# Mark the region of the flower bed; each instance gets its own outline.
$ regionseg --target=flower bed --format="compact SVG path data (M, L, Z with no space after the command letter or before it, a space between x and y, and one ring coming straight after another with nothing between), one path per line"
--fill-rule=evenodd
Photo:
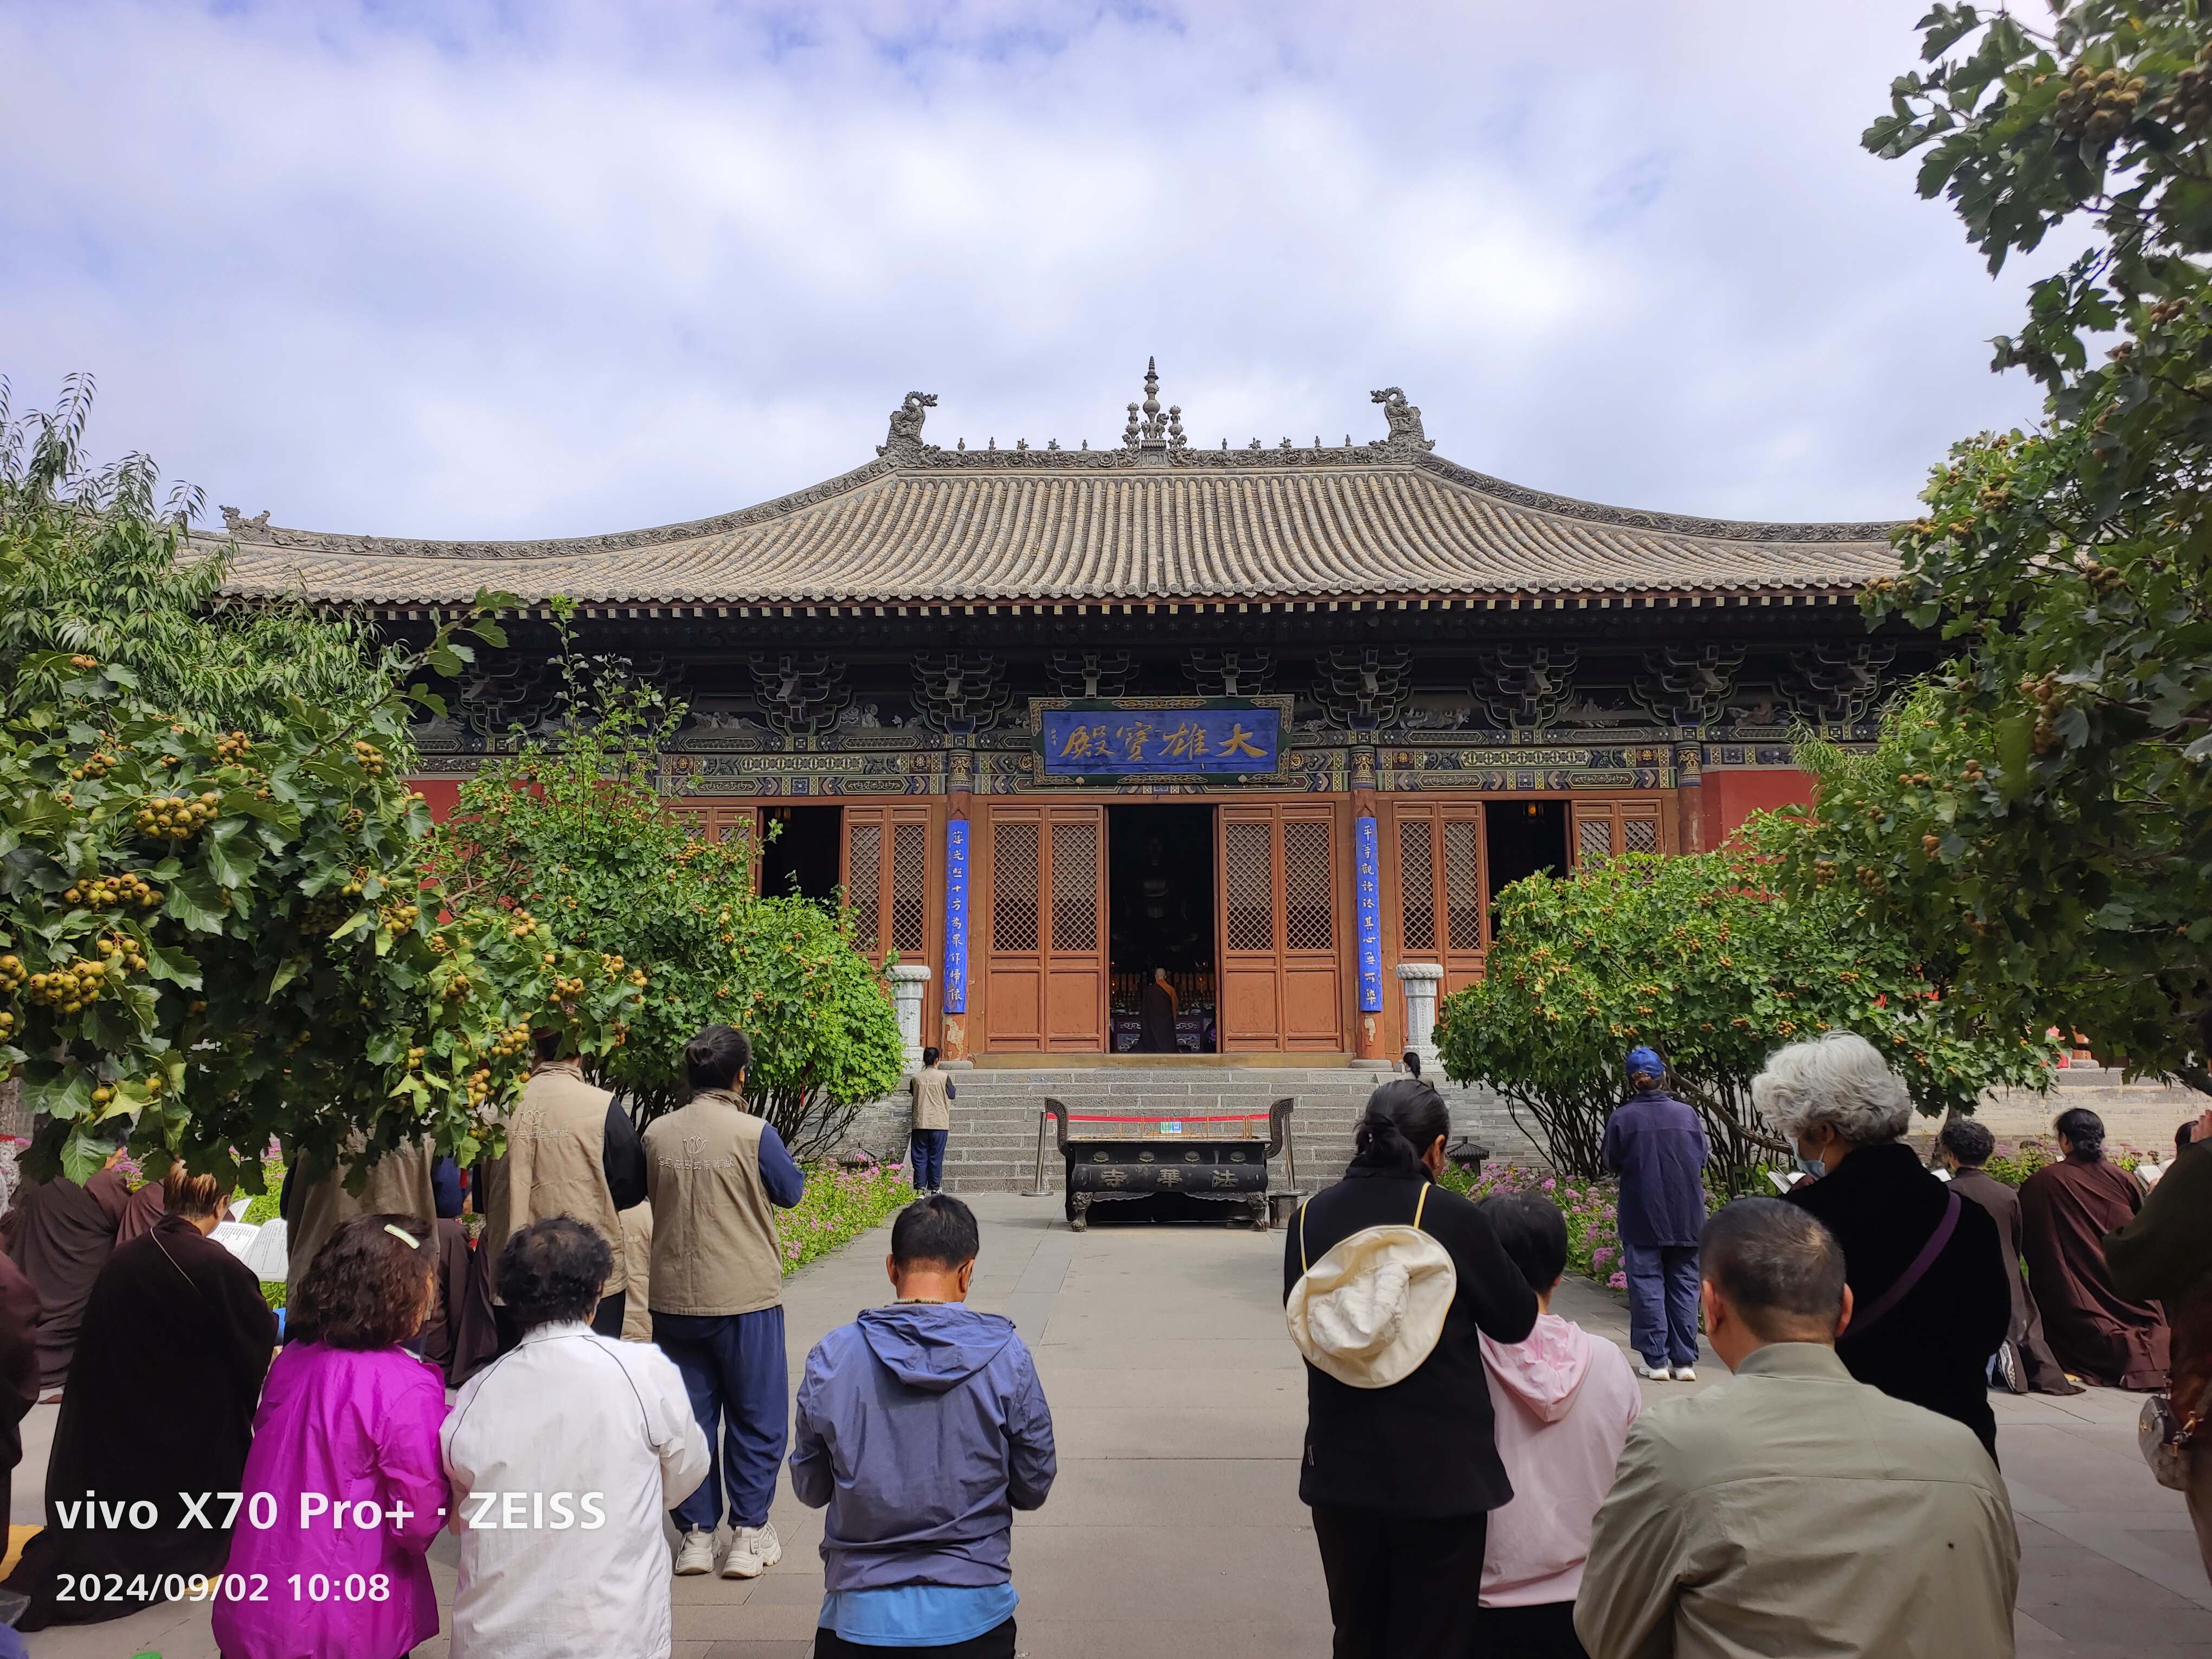
M1569 1250L1568 1272L1584 1275L1615 1291L1626 1290L1626 1282L1617 1220L1618 1182L1609 1179L1587 1181L1556 1176L1546 1170L1503 1164L1487 1165L1473 1179L1458 1169L1448 1173L1443 1184L1477 1202L1491 1195L1530 1194L1548 1199L1560 1206L1566 1221Z
M848 1166L823 1162L808 1170L805 1191L798 1206L778 1216L784 1247L786 1275L838 1249L881 1224L915 1198L909 1170L904 1164L885 1164L869 1161Z

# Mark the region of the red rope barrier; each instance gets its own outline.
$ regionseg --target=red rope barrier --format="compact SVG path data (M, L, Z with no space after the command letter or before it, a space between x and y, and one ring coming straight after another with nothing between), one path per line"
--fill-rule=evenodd
M1069 1115L1067 1121L1073 1122L1158 1123L1173 1122L1252 1121L1266 1120L1270 1115L1265 1111L1253 1114L1174 1116L1161 1115L1121 1116L1098 1115Z

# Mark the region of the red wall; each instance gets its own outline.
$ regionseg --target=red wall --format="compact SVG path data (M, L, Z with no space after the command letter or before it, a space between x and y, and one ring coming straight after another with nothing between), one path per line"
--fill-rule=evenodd
M435 821L444 821L457 807L460 787L460 781L454 780L428 779L410 781L410 786L423 796Z
M1810 775L1793 769L1757 769L1705 771L1698 793L1702 829L1701 845L1709 849L1721 847L1752 812L1790 805L1812 805L1814 781Z

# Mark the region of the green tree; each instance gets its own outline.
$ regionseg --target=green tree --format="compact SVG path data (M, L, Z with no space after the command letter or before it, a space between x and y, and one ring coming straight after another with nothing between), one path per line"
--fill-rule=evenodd
M328 1164L357 1135L374 1152L424 1136L466 1159L499 1144L504 1109L520 1091L532 1025L567 1025L586 1053L617 1045L641 990L629 970L567 943L528 913L447 895L423 878L429 814L398 775L413 708L430 694L399 690L401 667L457 672L466 655L445 630L419 661L392 658L324 703L278 695L279 673L262 678L252 722L227 730L150 698L137 670L86 651L0 650L0 1063L22 1067L28 1105L43 1119L27 1167L84 1177L108 1150L88 1126L124 1116L131 1147L156 1172L173 1158L259 1189L262 1149L273 1136L291 1154ZM53 556L58 532L88 559L102 548L176 550L174 518L149 521L149 465L87 477L55 461L51 442L30 480L0 503L0 582L18 597L42 592L25 568ZM15 640L52 637L52 619L15 617ZM480 595L479 610L513 600Z
M796 896L756 897L750 841L707 841L658 789L659 751L683 713L653 690L625 684L620 673L570 659L558 747L531 739L469 781L441 836L436 868L453 892L526 906L605 953L644 968L653 984L623 1044L593 1062L601 1081L621 1091L640 1124L689 1098L680 1054L684 1042L708 1024L730 1024L747 1031L756 1048L746 1093L799 1157L816 1155L836 1145L862 1103L896 1087L904 1064L895 1012L881 975L857 949L840 914Z
M71 376L56 411L12 416L7 384L0 380L0 544L9 550L0 576L0 691L9 690L25 665L81 654L129 670L149 704L227 731L277 720L290 698L325 708L360 711L395 689L404 657L379 650L362 623L316 614L301 605L227 605L222 593L228 554L200 555L187 540L191 518L201 509L200 492L180 485L160 501L160 474L149 457L136 453L97 468L84 465L81 448L94 391L89 377ZM404 743L394 759L412 753Z
M1787 856L1796 890L1846 878L1865 898L1850 937L1860 945L1901 930L1991 1027L2075 1029L2132 1071L2212 1085L2212 319L2206 257L2212 250L2212 18L2193 3L2090 0L2055 9L2048 29L1966 6L1938 5L1923 22L1925 69L1901 76L1865 143L1885 158L1919 153L1921 194L1947 196L1993 270L2063 225L2090 244L2063 271L2034 283L2025 328L1996 342L1996 368L2024 368L2046 388L2045 420L2035 431L1988 434L1956 446L1922 495L1929 510L1897 535L1902 570L1865 596L1868 616L1941 629L1960 655L1921 699L1888 721L1878 766L1818 751L1820 811ZM2092 339L2119 337L2093 362Z
M1971 1112L1982 1090L1997 1083L2039 1084L2046 1075L2048 1050L2013 1033L1990 1036L1961 1025L1942 984L1923 974L1901 936L1857 941L1845 927L1864 900L1834 884L1800 897L1777 885L1771 858L1748 848L1692 856L1630 855L1587 865L1571 878L1530 877L1500 895L1496 942L1481 982L1449 996L1438 1014L1438 1042L1446 1074L1457 1082L1487 1084L1534 1120L1555 1163L1568 1174L1596 1176L1605 1118L1625 1096L1625 1053L1641 1042L1666 1056L1678 1095L1703 1115L1726 1180L1735 1187L1753 1167L1790 1152L1757 1118L1749 1082L1774 1048L1832 1028L1856 1030L1882 1048L1924 1113ZM1778 833L1773 821L1758 819L1748 829L1754 842Z

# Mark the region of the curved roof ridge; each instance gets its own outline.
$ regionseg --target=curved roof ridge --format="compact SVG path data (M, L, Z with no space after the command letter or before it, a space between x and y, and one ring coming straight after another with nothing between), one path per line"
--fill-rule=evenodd
M450 541L300 531L222 508L227 531L195 537L205 551L234 542L227 592L373 605L446 602L487 587L591 602L775 604L1155 601L1626 592L1844 591L1896 568L1888 522L1744 522L1612 507L1516 485L1436 456L1402 391L1380 391L1390 436L1373 442L1209 450L1188 446L1175 408L1159 410L1152 380L1121 446L941 447L920 439L931 395L911 392L873 460L833 477L731 513L652 528L570 538Z
M1616 507L1519 486L1435 455L1422 455L1413 464L1438 473L1455 483L1517 506L1538 511L1603 523L1716 539L1752 542L1886 542L1901 520L1844 521L1761 521L1722 520Z
M447 540L315 531L268 525L266 512L250 520L231 507L222 507L227 535L244 544L311 547L335 551L350 550L390 556L456 559L570 556L699 540L784 517L859 488L898 470L893 463L879 459L842 474L755 505L698 520L642 529L573 537L490 540ZM197 533L198 539L220 539L209 532Z

